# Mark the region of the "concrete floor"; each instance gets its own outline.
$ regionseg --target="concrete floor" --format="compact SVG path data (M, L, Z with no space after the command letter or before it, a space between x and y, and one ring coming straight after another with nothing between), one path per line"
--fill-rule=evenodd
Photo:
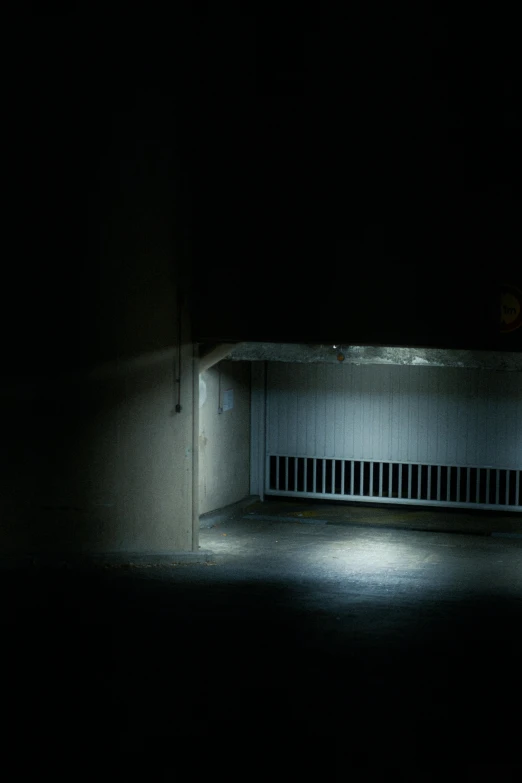
M429 771L456 770L486 780L519 764L522 642L522 540L374 527L260 519L255 505L221 512L201 535L201 546L216 553L213 564L141 568L29 569L1 573L4 628L3 671L8 673L3 704L10 716L9 743L59 740L62 746L87 756L95 749L116 750L122 760L145 752L152 769L167 762L175 770L177 758L188 751L197 771L208 763L221 773L288 775L311 774L315 762L323 779L345 779L356 770L365 775L376 769L396 770L406 781L424 779Z

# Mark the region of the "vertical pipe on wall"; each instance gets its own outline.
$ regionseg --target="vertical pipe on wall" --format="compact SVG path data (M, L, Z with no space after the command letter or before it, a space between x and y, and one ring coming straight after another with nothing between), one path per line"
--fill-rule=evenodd
M197 343L193 343L192 350L192 380L193 388L192 401L193 407L192 446L192 551L198 551L199 547L199 441L199 351Z
M265 498L265 489L268 483L268 472L265 459L267 450L269 413L268 406L268 366L267 362L262 362L262 414L261 429L259 437L259 458L261 462L260 491L260 497L263 502ZM263 465L266 466L263 472Z
M251 363L250 374L250 429L251 433L250 444L250 485L249 489L251 495L261 494L263 488L259 486L260 465L258 461L260 457L258 446L258 441L260 425L259 421L260 417L260 412L258 408L258 391L256 388L256 381L254 367L254 363Z
M175 379L176 381L176 393L175 412L180 413L182 409L181 404L181 388L182 366L182 328L183 314L182 310L183 306L183 297L179 288L177 298L178 317L177 328L177 354ZM198 365L196 371L198 370L199 363L198 346L194 343L194 352ZM198 375L198 389L199 387L199 372Z

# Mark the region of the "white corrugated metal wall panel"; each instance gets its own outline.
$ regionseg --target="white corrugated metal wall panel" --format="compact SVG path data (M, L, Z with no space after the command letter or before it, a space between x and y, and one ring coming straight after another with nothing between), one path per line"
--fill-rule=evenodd
M441 465L468 465L518 469L522 468L522 375L518 373L500 373L483 370L405 366L374 366L272 363L268 365L268 415L267 452L274 455L318 457L344 459L381 460Z

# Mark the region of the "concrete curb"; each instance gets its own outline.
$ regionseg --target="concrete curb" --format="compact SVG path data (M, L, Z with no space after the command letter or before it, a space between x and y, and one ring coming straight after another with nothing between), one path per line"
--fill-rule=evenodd
M514 539L518 539L522 540L522 532L492 532L491 535L492 537L509 538Z
M352 524L348 522L344 523L331 523L324 519L317 518L281 516L274 517L269 515L250 513L242 518L246 520L250 520L272 522L290 522L313 525L319 525L323 526L329 524Z
M522 540L522 532L505 532L483 529L443 526L431 527L419 525L403 525L389 524L385 522L368 522L345 520L332 520L316 518L309 518L282 516L275 516L259 514L250 514L243 516L244 520L262 521L276 523L285 522L316 525L331 525L346 526L369 529L384 529L398 531L406 531L432 533L445 533L449 534L516 539Z
M200 550L196 552L148 553L114 553L86 555L82 554L36 554L1 556L0 561L0 569L39 568L95 568L106 567L123 568L161 566L194 565L212 563L215 559L213 553L208 550Z
M200 516L200 529L209 529L216 525L233 518L237 513L259 501L259 496L255 495L251 495L236 503L204 514Z

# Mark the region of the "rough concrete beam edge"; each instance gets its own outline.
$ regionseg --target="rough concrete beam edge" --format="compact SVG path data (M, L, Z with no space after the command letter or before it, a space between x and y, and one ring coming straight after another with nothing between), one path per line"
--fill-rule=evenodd
M360 346L339 344L338 350L324 344L274 343L244 343L231 349L230 359L236 361L274 361L307 363L362 364L423 366L480 369L499 371L522 372L522 353L504 351L403 347L393 346ZM341 350L344 359L339 363L338 354Z

